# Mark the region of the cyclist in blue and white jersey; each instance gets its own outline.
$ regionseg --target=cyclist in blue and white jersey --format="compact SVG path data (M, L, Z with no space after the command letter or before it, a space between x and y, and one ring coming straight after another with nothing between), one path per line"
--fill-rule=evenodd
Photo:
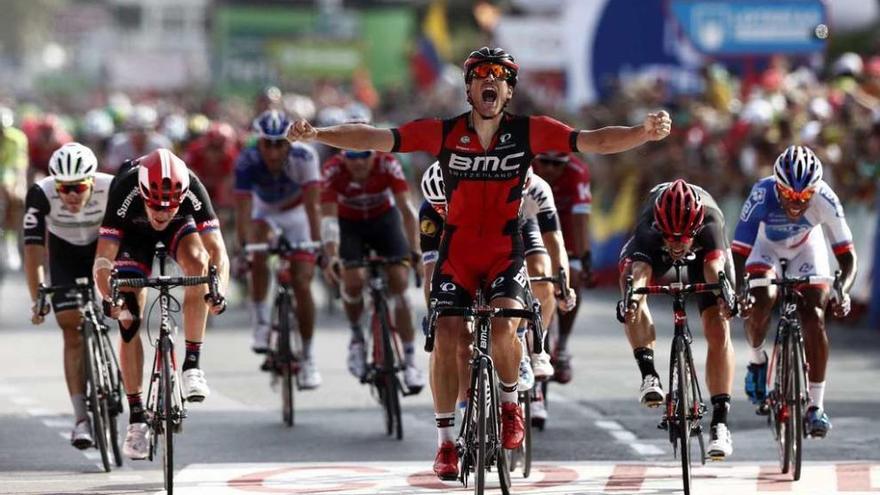
M254 120L253 129L257 136L256 144L243 150L235 166L236 214L236 231L239 244L268 242L274 230L292 243L320 241L320 214L319 209L320 177L318 155L310 146L300 143L291 143L285 138L291 121L278 110L268 110ZM321 384L321 376L316 370L311 351L312 336L314 331L315 307L310 288L316 257L312 252L299 252L291 256L292 286L297 302L297 318L302 339L304 359L299 378L301 387L307 389L315 388ZM268 348L270 313L266 300L269 282L267 256L263 253L254 253L251 266L251 292L254 329L252 348L256 353L265 353Z
M804 146L790 146L776 159L773 175L759 181L753 188L743 207L735 233L732 248L737 274L749 273L753 277L774 277L779 275L779 258L787 258L790 276L827 276L831 274L826 237L842 272L843 299L831 303L832 313L837 317L844 317L850 310L849 292L854 282L857 266L851 231L845 219L842 204L830 186L822 180L822 163L812 150ZM809 382L810 402L805 419L807 432L813 437L824 437L831 425L823 404L828 347L825 325L825 310L829 297L829 286L809 286L801 289L803 296L799 308L803 329L806 359L809 364ZM763 347L772 310L778 292L772 287L752 290L754 301L744 301L743 312L747 336L752 349L745 384L747 394L755 404L763 402L766 392L767 354Z

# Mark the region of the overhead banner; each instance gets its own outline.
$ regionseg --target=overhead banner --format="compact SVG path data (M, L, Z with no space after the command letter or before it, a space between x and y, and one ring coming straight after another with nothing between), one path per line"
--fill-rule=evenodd
M720 56L787 54L808 54L824 50L828 18L824 3L819 0L738 0L716 1L694 0L671 0L671 12L683 33L696 49L707 55Z

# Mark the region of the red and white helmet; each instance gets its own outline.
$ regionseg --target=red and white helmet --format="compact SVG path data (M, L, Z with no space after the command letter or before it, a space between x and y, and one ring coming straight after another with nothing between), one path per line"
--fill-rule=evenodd
M180 205L188 191L190 183L189 171L184 161L175 155L168 149L160 148L138 159L139 171L139 191L147 206L157 209L174 208Z

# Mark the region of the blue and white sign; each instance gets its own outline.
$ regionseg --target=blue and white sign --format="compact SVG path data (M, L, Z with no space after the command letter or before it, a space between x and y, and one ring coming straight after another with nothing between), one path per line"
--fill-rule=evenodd
M707 55L731 56L736 55L763 55L779 53L794 54L805 54L823 51L826 42L816 35L818 25L827 23L826 9L821 0L730 0L724 1L690 0L671 0L671 12L683 33L697 50Z

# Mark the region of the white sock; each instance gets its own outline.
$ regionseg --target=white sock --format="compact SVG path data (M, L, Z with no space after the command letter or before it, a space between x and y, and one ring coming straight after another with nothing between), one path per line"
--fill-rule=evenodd
M304 360L311 360L312 354L312 339L302 339L302 352Z
M252 311L252 316L255 325L260 324L269 324L270 320L269 312L270 313L268 304L264 301L262 302L256 302L252 301L251 305Z
M814 406L824 410L824 398L825 386L826 382L825 381L821 382L809 382L810 406Z
M500 382L500 399L501 403L516 403L518 400L518 393L517 388L518 382L516 381L511 384Z
M438 445L441 445L445 442L454 442L454 432L455 412L441 413L435 413L435 420L437 425L438 439Z
M86 400L84 394L75 394L70 396L71 402L73 406L74 412L75 420L78 424L78 422L89 418L88 413L88 409L86 404Z
M763 342L756 347L751 348L751 353L750 357L749 362L755 364L763 364L767 362L767 356L764 350L764 344Z
M402 346L404 351L404 363L406 367L410 367L415 366L415 344L413 340L409 342L403 342Z

